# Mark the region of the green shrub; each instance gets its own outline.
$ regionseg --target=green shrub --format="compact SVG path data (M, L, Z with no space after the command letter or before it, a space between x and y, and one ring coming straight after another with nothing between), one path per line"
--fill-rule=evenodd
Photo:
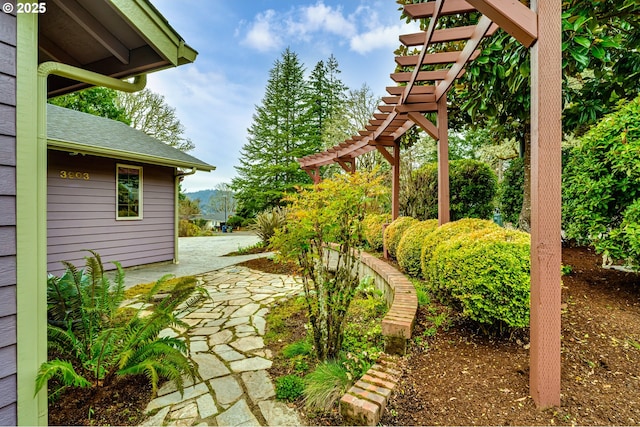
M504 174L503 180L499 186L498 199L502 217L505 222L509 222L513 224L518 224L519 215L522 209L524 185L524 160L519 157L511 160L509 166Z
M265 245L268 245L276 232L284 227L286 223L287 210L282 207L273 207L275 208L268 209L258 214L253 224L249 226L250 230L254 231Z
M313 350L313 346L308 340L304 339L304 340L297 341L288 345L283 348L282 353L283 356L288 359L301 355L307 355L311 354Z
M489 327L523 328L529 325L530 236L526 233L513 230L498 229L493 231L481 230L467 234L461 234L456 238L444 242L436 248L428 266L431 285L437 286L439 290L454 301L461 307L463 316Z
M494 223L487 220L473 219L469 218L447 223L439 227L433 232L427 235L422 242L421 257L420 256L422 275L426 280L430 280L431 278L427 267L432 258L434 252L438 245L460 235L469 233L474 231L486 229L501 229Z
M399 217L387 226L384 232L384 244L390 256L396 258L396 250L404 231L419 221L414 218L410 217Z
M486 219L491 217L497 189L497 178L490 166L480 161L463 159L450 161L449 166L450 202L450 216L453 221L463 218L479 218ZM410 180L406 184L402 194L400 208L407 215L422 220L438 218L438 206L437 163L430 163L423 166L412 173Z
M404 272L412 276L417 277L422 275L421 264L421 258L422 244L425 237L436 229L438 225L438 221L434 219L419 222L412 225L406 229L401 238L397 248L396 255L398 263Z
M289 402L293 402L302 396L305 388L303 379L296 375L287 375L276 379L275 390L277 399Z
M190 237L199 236L201 233L201 229L197 225L190 221L182 218L179 222L179 237Z
M304 392L305 397L304 401L307 408L319 410L329 410L339 398L341 398L354 381L350 378L345 368L339 363L332 361L326 361L318 365L315 370L306 376L304 380L305 387Z
M240 216L234 215L235 216L231 216L227 219L226 224L228 226L235 227L233 228L242 226L244 221L246 219Z
M640 207L640 163L637 158L640 148L640 97L625 104L617 111L606 116L583 136L579 144L572 152L563 175L563 226L568 237L576 240L580 243L590 243L607 259L625 260L628 264L636 267L640 266L640 235L637 231L640 227L638 211Z
M175 312L182 299L168 296L153 307L149 316L141 317L142 308L127 315L118 315L118 307L124 296L124 274L119 264L115 263L117 268L114 284L105 276L101 259L97 253L91 252L92 256L86 258L86 268L80 270L66 261L67 272L61 277L50 276L48 283L48 312L50 320L47 331L49 349L54 350L59 358L45 362L41 365L36 378L36 393L54 377L61 388L51 391L55 395L68 386L97 387L111 384L117 377L143 374L148 378L155 393L160 379L171 379L182 392L184 378L187 374L193 377L193 368L185 354L187 350L186 344L178 338L159 336L160 331L170 326L188 327ZM162 287L167 275L157 282L142 301L148 304Z
M363 222L364 230L363 228L364 239L372 250L379 251L383 249L383 225L391 222L391 214L367 214Z

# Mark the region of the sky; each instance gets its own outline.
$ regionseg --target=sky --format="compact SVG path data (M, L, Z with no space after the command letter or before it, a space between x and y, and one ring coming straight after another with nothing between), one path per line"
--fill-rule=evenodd
M216 167L211 173L201 172L185 178L181 186L187 192L214 188L221 183L230 183L236 172L241 148L247 141L247 130L251 125L256 106L261 105L270 70L287 47L297 54L308 74L320 60L326 60L332 53L338 61L342 81L351 89L360 89L365 83L377 97L387 95L385 87L395 85L389 76L395 68L393 51L399 47L398 35L419 31L417 24L401 21L396 0L251 0L243 1L221 0L150 0L188 44L199 53L195 63L150 74L147 88L164 96L167 103L176 109L176 114L185 128L185 136L191 139L196 147L190 154Z

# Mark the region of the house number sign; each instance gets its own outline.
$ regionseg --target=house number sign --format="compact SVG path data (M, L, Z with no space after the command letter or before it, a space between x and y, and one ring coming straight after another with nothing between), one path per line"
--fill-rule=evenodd
M65 179L89 180L90 180L90 176L89 173L85 172L74 171L70 171L61 170L59 173L60 178Z

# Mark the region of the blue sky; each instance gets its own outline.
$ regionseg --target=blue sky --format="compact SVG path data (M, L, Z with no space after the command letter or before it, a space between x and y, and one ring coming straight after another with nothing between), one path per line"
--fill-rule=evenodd
M310 72L319 60L325 60L332 54L337 58L343 82L354 90L366 83L377 96L386 95L385 86L395 85L388 75L394 70L394 50L399 46L398 35L419 31L416 25L401 21L396 0L250 0L241 2L229 0L152 0L152 2L190 46L200 52L195 63L149 75L148 88L165 96L168 104L175 108L178 116L196 147L190 154L217 167L212 173L200 172L186 178L182 186L187 192L213 188L219 183L230 182L235 175L241 147L247 140L247 129L251 124L256 105L261 105L269 71L284 49L290 46Z

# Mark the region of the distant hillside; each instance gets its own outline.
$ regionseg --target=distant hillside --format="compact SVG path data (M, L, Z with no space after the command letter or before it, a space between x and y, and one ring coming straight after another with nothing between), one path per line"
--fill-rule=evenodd
M189 192L184 194L191 200L199 199L201 203L201 205L206 205L208 202L211 196L217 194L218 190L213 189L210 189L206 190L202 190L194 192Z

